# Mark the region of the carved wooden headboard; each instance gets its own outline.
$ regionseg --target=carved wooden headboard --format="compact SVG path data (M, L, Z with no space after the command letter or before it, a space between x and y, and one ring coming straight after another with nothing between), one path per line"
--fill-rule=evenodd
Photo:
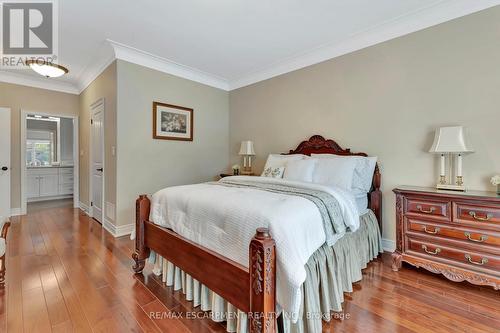
M287 154L302 154L310 156L312 154L332 154L348 156L368 156L367 154L362 152L354 153L349 150L351 149L344 149L337 144L334 140L326 139L320 135L313 135L309 140L301 142L294 150L290 150ZM378 220L380 228L382 228L382 192L380 191L381 181L381 174L377 163L374 172L371 189L368 194L369 206L375 214Z

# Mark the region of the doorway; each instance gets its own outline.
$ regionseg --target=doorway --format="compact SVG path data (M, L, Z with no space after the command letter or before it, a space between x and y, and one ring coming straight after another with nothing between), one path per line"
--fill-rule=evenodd
M90 216L102 224L103 220L104 194L104 129L104 115L105 111L104 106L104 99L100 99L90 106L91 123L90 138L90 175L90 189L89 193L90 197Z
M67 207L69 200L74 208L79 207L78 136L78 117L25 110L21 110L21 214L27 214L29 204L34 207L57 207L60 203L61 207Z

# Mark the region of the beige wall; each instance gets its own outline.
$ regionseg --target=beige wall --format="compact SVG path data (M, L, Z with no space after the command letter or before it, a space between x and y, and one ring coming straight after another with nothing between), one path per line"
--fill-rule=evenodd
M117 83L116 62L112 62L80 95L80 130L79 134L80 142L80 201L88 206L89 204L89 177L90 167L89 163L90 137L90 106L99 99L104 98L105 104L105 117L104 121L105 131L104 145L105 153L105 164L104 168L105 178L105 202L113 207L116 203L116 156L112 156L112 147L116 145L116 137ZM114 222L114 218L106 213L105 207L103 207L105 216L110 222Z
M118 81L118 120L117 217L117 225L124 225L134 223L135 200L140 193L152 193L167 186L200 182L211 180L228 166L229 117L227 92L201 84L122 61L118 61L117 69ZM194 108L194 141L172 141L152 139L152 105L155 101Z
M384 198L384 238L395 240L395 199L391 190L401 184L432 186L436 182L437 159L427 152L432 142L434 128L445 125L463 125L469 128L476 153L464 157L465 181L471 189L495 190L488 182L489 177L500 172L500 6L492 9L415 33L237 90L230 92L230 149L232 162L240 160L236 154L241 140L254 140L257 153L256 169L261 169L269 152L285 152L313 134L320 134L337 140L341 146L378 156L381 164Z
M78 95L71 94L30 87L19 85L4 83L0 83L0 107L7 107L11 109L11 207L15 209L20 208L21 202L20 180L21 176L20 153L20 120L21 109L31 111L61 115L78 116L79 112L78 101Z

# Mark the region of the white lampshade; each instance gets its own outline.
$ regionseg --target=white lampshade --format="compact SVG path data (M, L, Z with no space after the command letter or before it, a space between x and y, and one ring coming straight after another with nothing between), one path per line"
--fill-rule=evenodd
M472 148L467 141L466 132L463 126L455 126L451 127L443 127L436 129L434 141L429 151L433 153L458 153L473 152Z
M239 155L255 155L255 153L253 143L252 141L242 141L239 153Z

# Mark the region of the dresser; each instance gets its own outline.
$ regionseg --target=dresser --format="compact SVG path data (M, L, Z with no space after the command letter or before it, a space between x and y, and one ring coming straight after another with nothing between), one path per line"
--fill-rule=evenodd
M477 191L459 192L444 191L431 188L402 186L393 190L396 195L396 245L397 249L392 256L392 268L396 271L400 269L403 262L426 269L432 272L442 274L449 279L457 282L465 280L474 284L491 286L497 290L500 289L500 196L493 192L481 192Z

